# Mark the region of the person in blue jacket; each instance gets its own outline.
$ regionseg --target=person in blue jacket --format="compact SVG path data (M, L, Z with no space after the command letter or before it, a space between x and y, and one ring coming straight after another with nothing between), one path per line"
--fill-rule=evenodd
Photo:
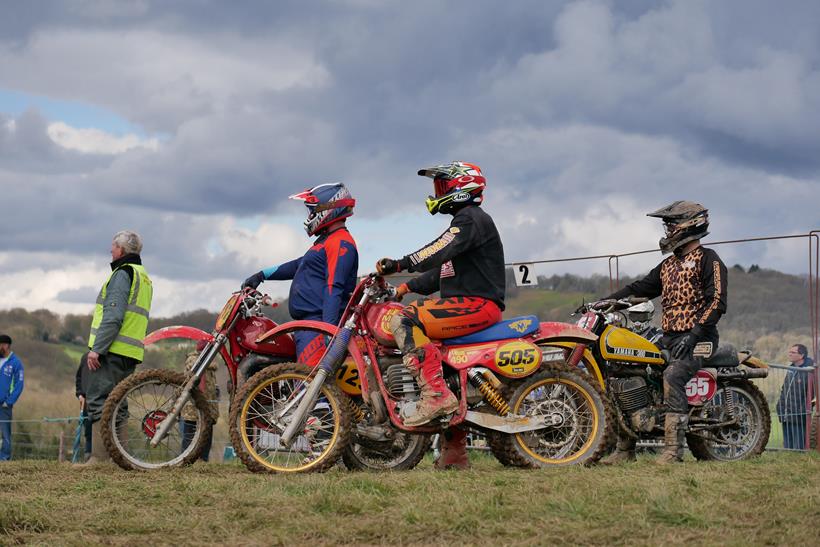
M308 236L318 238L302 257L279 265L266 268L247 278L241 286L257 288L264 280L292 280L289 296L289 313L294 320L315 320L337 325L356 283L358 266L358 254L356 244L346 226L346 219L353 214L355 202L347 188L341 183L320 185L291 196L293 200L303 201L308 209L308 216L304 223ZM294 335L297 353L297 362L315 366L327 347L325 337L314 331L297 331Z
M0 434L2 438L2 445L0 445L0 461L7 461L11 459L11 425L13 405L17 402L23 390L24 384L24 370L23 365L19 358L11 351L12 340L7 334L0 334Z

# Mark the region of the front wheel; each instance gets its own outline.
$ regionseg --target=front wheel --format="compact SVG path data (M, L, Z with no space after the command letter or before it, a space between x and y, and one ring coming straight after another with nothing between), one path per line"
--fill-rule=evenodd
M759 455L765 450L770 432L770 414L766 398L754 384L747 380L740 380L721 385L715 396L702 407L698 413L699 417L724 421L731 421L730 407L734 406L734 413L737 419L736 423L711 430L692 432L687 433L688 447L697 460L736 461Z
M187 377L182 373L158 369L149 369L129 376L117 385L108 396L103 408L101 420L101 435L112 460L124 469L149 470L191 464L201 455L211 435L212 429L208 405L204 395L196 388L191 393L192 397L180 413L184 418L177 421L155 448L150 445L159 425L168 417Z
M324 471L333 466L349 442L351 417L342 393L334 383L327 382L323 385L315 402L307 417L299 435L287 447L280 442L280 437L292 419L294 413L312 378L312 369L300 364L288 363L269 366L248 379L234 400L229 421L231 440L235 447L242 447L236 453L249 470L256 472L275 472L286 473Z
M489 433L489 444L496 458L504 465L533 468L593 463L599 459L606 450L612 435L613 415L599 386L588 376L563 364L556 363L542 368L540 372L508 388L506 395L513 414L522 416L550 418L553 424L542 429L514 434Z

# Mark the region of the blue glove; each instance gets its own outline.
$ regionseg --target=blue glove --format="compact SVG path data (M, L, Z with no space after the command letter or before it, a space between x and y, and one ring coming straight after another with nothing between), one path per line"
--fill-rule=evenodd
M242 284L241 288L251 287L251 288L255 289L265 280L265 276L263 272L259 271L246 279Z

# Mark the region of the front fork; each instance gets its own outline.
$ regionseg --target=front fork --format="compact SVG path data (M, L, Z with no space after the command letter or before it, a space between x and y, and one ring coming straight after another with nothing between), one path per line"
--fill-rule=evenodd
M303 428L309 412L313 409L325 380L329 377L335 377L335 373L338 367L344 360L346 356L348 343L356 323L352 317L332 340L330 346L326 351L316 369L316 374L307 386L305 393L280 438L280 442L284 447L289 447L294 438Z
M215 339L200 355L192 368L192 373L182 388L180 395L176 398L172 410L165 419L163 419L150 442L151 448L156 448L176 422L184 406L190 401L192 391L199 382L204 372L218 353L227 340L227 337L223 334L219 334Z

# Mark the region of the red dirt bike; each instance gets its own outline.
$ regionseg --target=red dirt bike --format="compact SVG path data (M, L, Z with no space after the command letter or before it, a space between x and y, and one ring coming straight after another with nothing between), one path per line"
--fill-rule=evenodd
M402 408L415 405L421 391L405 366L389 327L391 317L403 308L395 299L395 290L380 276L372 273L358 283L320 363L313 369L294 363L272 365L251 377L236 395L229 422L232 441L244 463L253 471L282 472L324 471L347 449L358 413L370 415L374 435L380 430L387 437L401 432L436 433L461 423L486 435L493 454L505 465L532 467L588 463L600 457L612 438L612 417L600 384L580 368L571 368L563 361L564 349L552 347L555 343L592 344L598 337L571 324L539 322L536 316L517 317L471 335L440 341L446 381L461 403L454 415L417 427L404 426L401 416ZM347 395L333 379L358 377L361 387L361 406ZM277 339L284 325L267 332L259 340ZM344 367L349 356L356 368Z
M197 386L210 363L219 355L227 366L229 395L232 401L235 392L245 379L271 364L296 361L296 349L290 333L296 330L312 330L328 334L335 332L335 326L315 321L296 321L280 325L261 314L263 306L276 306L269 297L251 288L246 288L231 295L219 314L212 334L190 326L170 326L150 333L143 342L147 345L170 339L177 339L206 342L190 372L185 373L164 369L144 370L129 377L119 384L108 397L102 416L103 435L108 451L116 463L126 469L152 469L189 464L198 459L211 434L207 402ZM346 466L351 469L406 469L415 466L429 448L429 439L417 435L401 434L388 439L367 437L366 419L362 419L362 438L357 435L342 456ZM187 420L188 438L186 443L178 418L187 404L196 410L185 414L198 416L195 422ZM338 380L343 389L355 397L358 384L353 377L345 376ZM264 333L276 327L278 334L263 342L256 340Z

